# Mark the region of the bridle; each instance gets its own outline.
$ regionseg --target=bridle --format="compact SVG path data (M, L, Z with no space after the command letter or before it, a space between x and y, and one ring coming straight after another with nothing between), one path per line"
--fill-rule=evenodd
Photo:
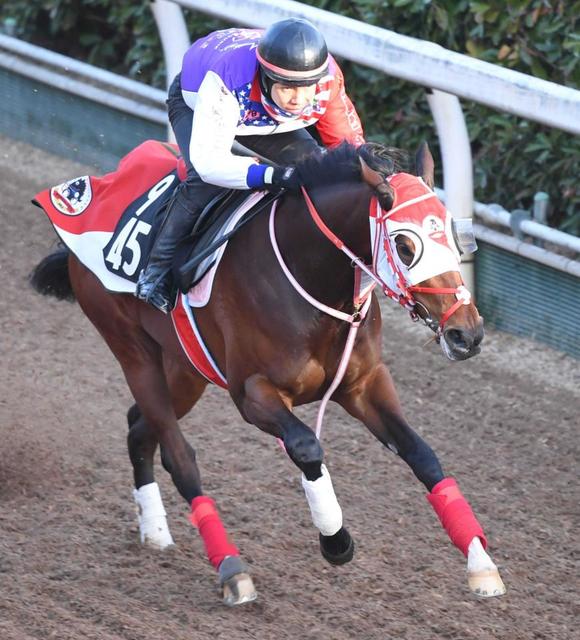
M453 288L408 286L401 270L394 257L389 234L385 234L384 247L395 281L395 286L391 287L378 274L376 262L376 248L372 247L373 265L368 265L344 244L342 240L324 223L305 188L301 188L311 217L324 236L349 258L354 269L353 314L348 314L328 306L312 297L297 281L286 264L277 243L274 223L277 205L277 199L272 205L269 222L269 233L272 246L280 267L288 280L300 296L322 312L350 324L347 340L333 380L323 396L318 412L315 430L318 439L321 435L323 418L327 404L344 377L356 339L357 333L366 316L371 304L373 290L377 285L389 297L395 300L409 311L412 319L417 322L421 318L429 328L433 330L439 341L445 324L461 305L470 304L470 294L463 284ZM426 306L416 300L413 293L444 294L455 294L457 300L443 315L439 322L433 319ZM370 202L369 217L374 219L378 229L386 233L386 220L394 209L388 212L383 210L377 198L373 197ZM425 310L424 315L420 315L417 310L418 305ZM375 241L381 234L375 233Z
M408 310L413 321L421 320L440 338L449 319L461 306L471 304L471 294L463 283L455 287L427 287L408 285L397 260L395 259L391 240L386 226L388 218L404 207L411 206L430 197L436 197L435 193L430 190L422 196L406 201L387 211L382 208L377 197L371 198L369 209L369 216L376 226L375 243L371 250L373 261L372 265L368 265L348 248L340 238L334 234L321 218L306 189L302 186L302 192L312 219L320 230L335 246L349 257L353 266L357 267L369 277L378 285L386 296L394 300ZM442 316L439 321L434 319L426 305L416 300L414 293L431 294L446 294L455 295L457 300ZM383 245L388 262L393 275L395 286L390 286L378 275L377 260L380 248L378 245L381 235L384 239ZM418 313L418 309L422 309L422 313Z

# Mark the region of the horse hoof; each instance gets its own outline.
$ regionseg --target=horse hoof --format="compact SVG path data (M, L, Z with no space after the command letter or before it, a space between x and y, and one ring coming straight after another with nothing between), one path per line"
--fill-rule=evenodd
M339 566L348 563L353 559L355 546L354 541L346 529L343 527L333 536L325 536L319 534L320 549L323 557L332 565ZM337 542L344 549L341 551L336 550Z
M145 536L141 541L143 545L152 549L159 551L163 551L172 548L176 546L171 536L168 537L164 536L160 537L156 536Z
M468 583L469 587L474 594L479 597L486 598L501 596L506 593L506 588L496 568L487 570L468 572Z
M236 606L256 600L257 594L252 579L247 571L247 567L243 561L237 556L227 556L222 562L219 567L219 581L223 591L223 601L226 606Z
M156 550L164 550L169 548L175 546L173 539L167 525L165 517L152 521L140 524L140 540L143 545Z

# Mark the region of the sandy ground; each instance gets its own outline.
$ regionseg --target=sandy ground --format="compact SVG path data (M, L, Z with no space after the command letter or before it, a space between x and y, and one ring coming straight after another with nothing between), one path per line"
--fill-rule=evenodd
M579 576L579 459L580 371L576 360L536 343L489 330L480 356L464 363L448 363L423 327L413 325L402 310L384 303L385 359L390 365L410 421L437 452L447 472L455 474L486 530L492 554L508 587L507 597L480 601L467 591L464 558L448 541L411 471L336 406L329 409L323 434L327 463L358 551L352 564L336 569L323 561L296 470L273 440L243 422L224 392L211 387L182 427L197 451L206 491L216 499L230 533L250 565L260 597L255 604L231 610L223 607L199 537L186 518L187 510L160 466L158 476L177 548L162 554L140 547L132 495L132 476L125 445L125 411L132 402L118 365L78 306L40 297L27 286L27 274L54 244L54 234L42 212L28 203L37 191L90 170L0 137L0 281L2 287L0 401L0 632L1 640L69 640L318 639L546 639L580 639ZM313 424L315 406L298 413Z

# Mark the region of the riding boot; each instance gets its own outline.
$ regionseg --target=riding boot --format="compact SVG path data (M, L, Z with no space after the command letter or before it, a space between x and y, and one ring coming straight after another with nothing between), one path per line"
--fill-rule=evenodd
M191 211L180 202L179 193L170 203L163 223L155 240L145 269L140 273L135 294L138 298L151 304L167 315L174 306L176 291L174 284L172 272L172 263L176 247L190 233L196 217L197 212Z

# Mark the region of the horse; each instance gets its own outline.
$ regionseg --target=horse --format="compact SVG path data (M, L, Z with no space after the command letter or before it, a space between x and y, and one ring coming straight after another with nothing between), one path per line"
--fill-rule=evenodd
M269 214L257 215L231 238L217 270L209 303L195 311L198 329L224 378L228 393L244 420L277 439L299 471L324 559L337 566L353 559L354 543L333 490L319 438L324 405L330 398L368 428L378 441L402 459L428 491L428 499L452 541L467 558L468 584L473 593L486 598L506 592L497 568L486 550L487 542L481 526L454 478L445 476L435 453L405 420L391 374L381 359L381 318L377 289L401 304L415 320L422 320L434 333L445 357L453 361L471 358L480 352L484 324L460 276L460 248L453 219L433 191L435 163L425 142L414 155L372 143L356 148L346 144L316 157L307 157L296 164L304 185L301 193L281 192ZM128 411L128 451L133 470L141 542L163 550L173 544L154 471L153 458L159 446L163 468L169 473L178 492L191 508L190 519L203 539L207 556L217 573L225 605L236 605L255 600L256 592L250 573L237 547L227 535L214 500L203 492L194 449L186 440L177 422L193 408L209 382L208 378L192 367L176 335L172 318L131 295L111 293L73 253L63 247L39 262L30 279L37 292L76 299L119 362L135 402ZM322 400L316 432L294 415L293 407Z

